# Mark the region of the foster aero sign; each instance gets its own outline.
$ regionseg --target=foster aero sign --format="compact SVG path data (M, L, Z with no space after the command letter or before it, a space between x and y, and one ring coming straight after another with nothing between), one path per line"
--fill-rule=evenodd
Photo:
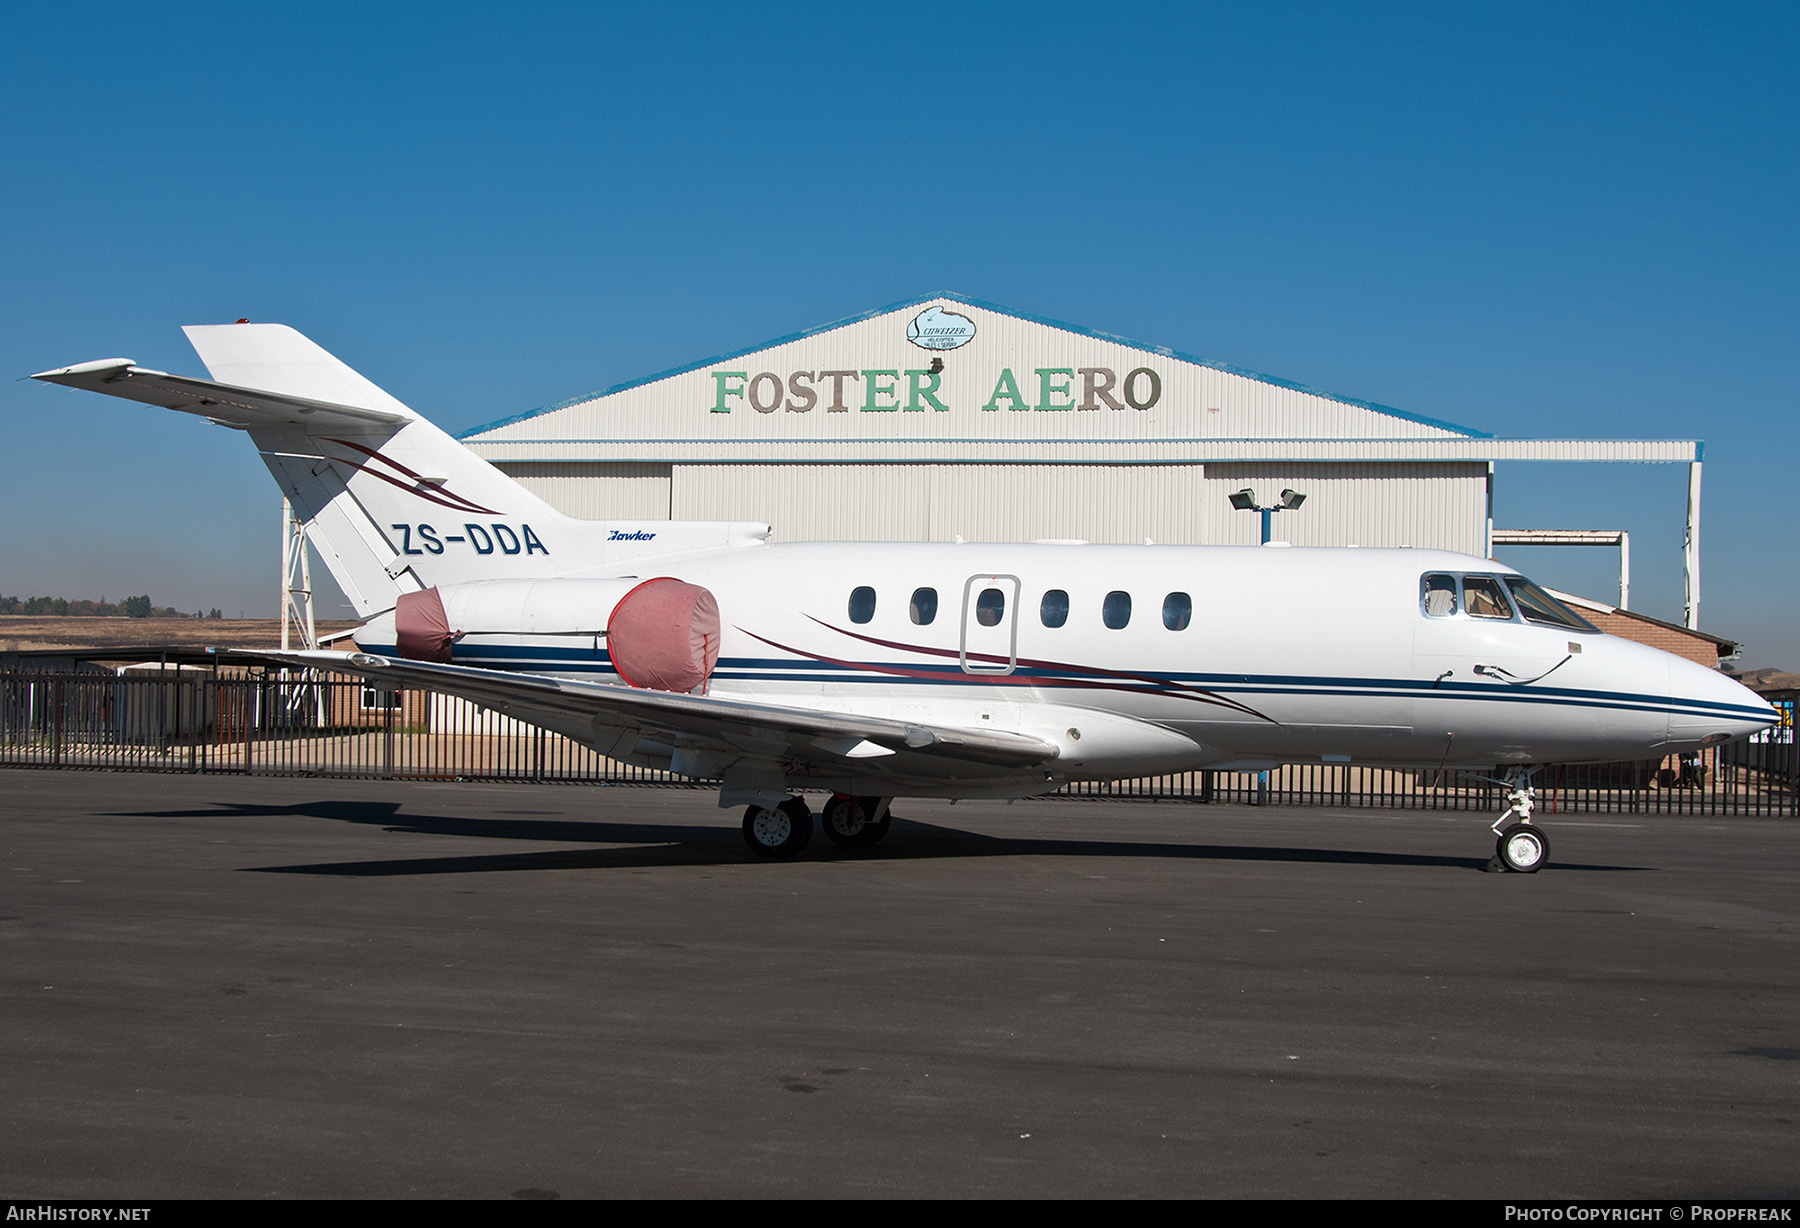
M758 413L947 412L966 408L942 388L942 363L934 363L935 370L894 368L772 371L711 370L714 398L709 411L720 415L746 409ZM978 383L988 393L974 408L987 412L1012 411L1036 412L1152 410L1164 392L1161 375L1149 367L1136 367L1121 373L1110 366L1013 369L1005 366L991 379Z

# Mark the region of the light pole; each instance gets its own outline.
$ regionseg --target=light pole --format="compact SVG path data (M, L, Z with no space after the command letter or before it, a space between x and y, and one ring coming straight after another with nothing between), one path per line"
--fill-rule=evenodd
M1298 509L1305 500L1306 496L1291 489L1283 489L1277 504L1269 507L1259 506L1253 490L1246 488L1228 496L1230 503L1235 510L1246 510L1258 512L1261 516L1261 543L1268 544L1272 539L1272 517L1277 512Z

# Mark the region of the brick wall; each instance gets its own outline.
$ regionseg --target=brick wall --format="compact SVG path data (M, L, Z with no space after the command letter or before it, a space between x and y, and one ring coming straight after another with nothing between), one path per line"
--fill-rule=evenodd
M1588 621L1607 634L1645 644L1712 668L1717 668L1719 648L1715 641L1680 629L1618 613L1609 613L1583 608L1580 612Z

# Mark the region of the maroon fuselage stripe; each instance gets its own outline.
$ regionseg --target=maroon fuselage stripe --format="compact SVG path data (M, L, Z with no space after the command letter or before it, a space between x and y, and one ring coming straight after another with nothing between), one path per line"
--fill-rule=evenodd
M1055 661L1018 657L1017 663L1026 667L1115 680L1127 680L1151 686L1162 692L1185 693L1185 697L1203 697L1207 700L1265 720L1272 719L1254 709L1201 688L1155 676ZM954 658L960 655L955 651L886 640L849 631L808 615L811 620L829 630L878 646L930 655ZM1009 659L998 655L970 653L969 657L977 660L1004 663Z
M1147 695L1162 695L1226 708L1277 725L1274 719L1238 702L1208 692L1148 676L1052 663L1033 663L1036 668L1065 669L1071 673L1098 674L1099 678L1026 676L1010 674L969 674L964 671L938 668L911 669L899 666L882 666L823 655L785 645L739 626L738 630L767 645L796 656L859 671L893 676L948 681L976 678L984 683L999 685L1044 687L1054 689L1095 689ZM843 632L851 637L898 649L945 656L957 656L949 651L887 642ZM970 654L978 659L1001 660L1005 659ZM822 622L827 629L840 630Z

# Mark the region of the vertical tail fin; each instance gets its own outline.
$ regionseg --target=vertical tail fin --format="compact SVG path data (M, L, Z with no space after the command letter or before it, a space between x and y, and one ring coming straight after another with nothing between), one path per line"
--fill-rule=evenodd
M184 330L212 376L222 384L397 415L405 420L396 426L251 425L250 434L332 572L363 617L391 608L402 593L504 574L511 579L551 575L568 562L552 553L565 517L405 405L292 328L274 323L188 327Z

